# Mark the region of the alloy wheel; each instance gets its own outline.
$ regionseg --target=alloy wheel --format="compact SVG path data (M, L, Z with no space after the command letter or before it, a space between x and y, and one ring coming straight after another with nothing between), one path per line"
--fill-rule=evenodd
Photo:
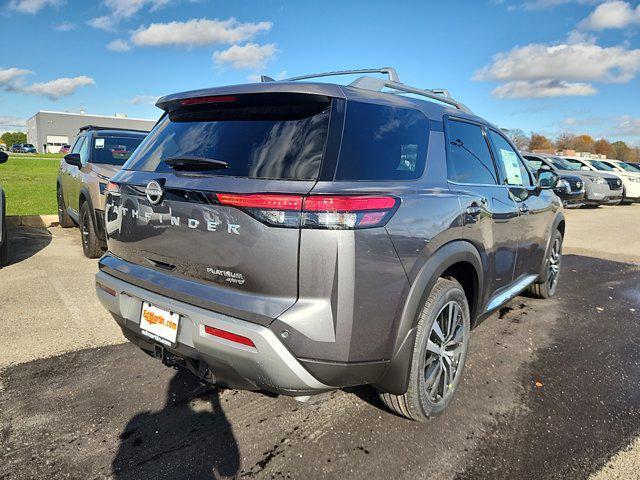
M427 343L424 367L424 388L428 399L433 403L439 403L453 394L455 382L460 372L460 361L464 350L465 332L462 307L456 301L451 301L442 308L433 323Z
M560 238L556 238L554 242L550 253L548 275L549 289L553 290L556 286L560 270L561 254L561 242Z

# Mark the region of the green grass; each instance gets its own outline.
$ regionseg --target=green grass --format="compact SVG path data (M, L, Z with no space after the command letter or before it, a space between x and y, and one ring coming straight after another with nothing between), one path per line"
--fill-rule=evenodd
M60 162L59 158L48 158L40 156L11 156L7 162L0 165L0 186L4 189L7 205L7 215L57 214L56 187L56 181L58 169Z

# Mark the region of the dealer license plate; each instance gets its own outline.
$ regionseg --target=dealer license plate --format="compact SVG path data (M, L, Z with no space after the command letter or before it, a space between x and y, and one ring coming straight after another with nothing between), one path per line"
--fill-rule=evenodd
M141 333L146 336L151 338L167 346L173 346L176 342L179 323L180 318L179 314L171 312L151 304L147 302L143 302L140 324Z

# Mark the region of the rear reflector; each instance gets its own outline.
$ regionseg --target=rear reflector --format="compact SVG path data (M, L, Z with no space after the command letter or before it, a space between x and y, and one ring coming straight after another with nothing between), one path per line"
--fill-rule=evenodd
M220 338L228 340L232 342L241 344L255 348L255 345L252 340L247 337L239 335L223 330L213 327L204 325L204 329L205 333Z
M98 282L96 282L96 286L98 287L110 295L115 297L117 293L115 290L102 284Z
M186 99L180 101L180 105L184 106L206 104L221 103L225 103L236 102L236 96L208 96L206 97L198 97Z

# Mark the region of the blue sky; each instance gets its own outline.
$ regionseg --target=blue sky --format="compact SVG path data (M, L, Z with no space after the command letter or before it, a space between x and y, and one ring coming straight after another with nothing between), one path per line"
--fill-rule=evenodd
M4 54L0 63L0 130L20 129L23 122L38 110L83 111L100 114L126 113L130 117L157 118L160 112L151 103L156 96L190 89L246 82L259 73L286 76L330 70L394 65L403 82L422 87L444 87L478 114L505 128L519 128L555 136L560 132L587 133L640 145L640 10L638 1L557 0L361 1L274 1L223 2L212 0L8 0L0 15L0 45Z

